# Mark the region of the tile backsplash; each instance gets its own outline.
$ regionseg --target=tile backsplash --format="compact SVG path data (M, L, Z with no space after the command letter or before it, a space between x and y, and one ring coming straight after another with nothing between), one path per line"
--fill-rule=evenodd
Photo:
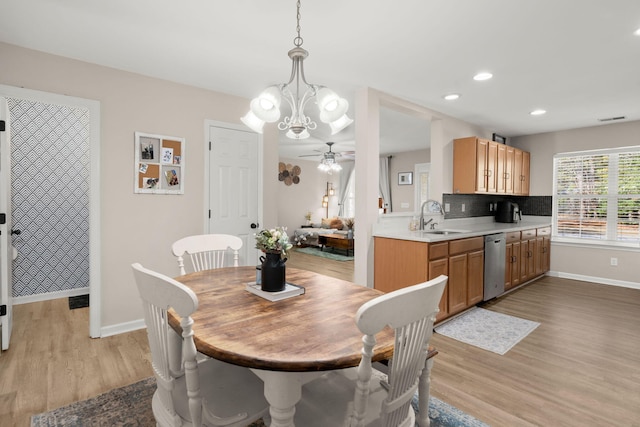
M445 212L445 219L464 218L487 216L494 216L494 211L491 210L491 204L501 201L510 201L518 204L523 215L542 216L552 216L552 196L518 196L496 195L472 194L443 194L443 206L449 205L449 212Z

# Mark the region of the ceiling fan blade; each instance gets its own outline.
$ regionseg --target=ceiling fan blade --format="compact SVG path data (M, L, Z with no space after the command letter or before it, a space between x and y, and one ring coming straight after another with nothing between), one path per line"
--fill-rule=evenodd
M324 153L320 153L316 154L302 155L297 156L300 157L316 157L324 155L322 154Z

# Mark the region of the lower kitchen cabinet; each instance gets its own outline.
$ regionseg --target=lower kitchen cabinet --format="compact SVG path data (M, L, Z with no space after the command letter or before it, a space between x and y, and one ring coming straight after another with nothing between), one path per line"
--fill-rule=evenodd
M428 243L408 240L374 237L374 288L386 292L393 291L405 287L421 283L427 280L427 256Z
M506 245L505 290L509 290L534 278L542 275L550 270L550 227L543 227L536 229L524 230L520 232L507 232Z
M550 241L551 227L545 227L543 228L537 228L537 234L536 244L537 254L538 258L536 262L536 275L541 275L545 273L550 270Z
M448 307L448 314L455 314L463 310L467 307L468 267L467 254L459 254L461 255L449 256L448 294L449 298Z
M468 272L467 303L467 307L472 306L482 301L484 296L484 249L476 251L467 254Z
M483 237L472 237L474 238L461 239L449 241L449 250L448 315L452 315L460 312L483 300L484 280L484 241Z
M449 275L448 242L443 243L433 244L432 243L429 251L428 274L428 280L434 279L440 275ZM448 283L446 284L439 306L439 312L436 317L436 321L439 321L449 316L449 312ZM436 250L433 250L435 246Z
M506 238L506 251L505 274L505 291L510 289L520 284L520 242L521 236L519 231L508 232Z
M436 277L442 274L447 275L449 279L440 303L440 311L435 321L439 321L460 312L482 301L484 286L484 237L477 237L433 243L418 242L407 240L374 237L374 252L374 288L386 292L419 283Z
M440 311L436 318L438 322L467 309L482 301L484 289L484 240L482 236L429 243L400 239L374 237L374 287L384 292L388 292L432 279L442 274L448 275L448 282L439 305ZM506 249L505 290L509 290L549 271L550 265L550 227L542 227L519 231L507 232Z
M535 256L537 255L536 246L536 232L535 228L530 230L523 230L521 233L521 238L520 259L521 263L520 268L520 274L521 284L535 277Z

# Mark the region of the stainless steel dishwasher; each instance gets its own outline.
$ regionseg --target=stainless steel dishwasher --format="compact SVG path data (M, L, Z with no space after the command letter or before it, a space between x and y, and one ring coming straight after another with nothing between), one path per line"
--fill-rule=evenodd
M505 232L497 234L486 235L484 241L485 258L484 265L484 302L504 293L505 279L506 236Z

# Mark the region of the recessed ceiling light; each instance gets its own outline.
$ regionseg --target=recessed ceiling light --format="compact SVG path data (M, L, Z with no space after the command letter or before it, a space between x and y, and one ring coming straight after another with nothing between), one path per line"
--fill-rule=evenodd
M491 73L487 72L480 72L473 77L474 80L478 81L482 81L487 80L492 78L493 76Z
M448 94L443 97L446 100L455 100L459 98L460 96L460 95L456 93L451 93L453 94Z
M640 28L638 28L638 29L634 31L634 35L639 36L640 36Z
M529 114L534 116L546 114L546 110L542 109L537 109L532 111Z

